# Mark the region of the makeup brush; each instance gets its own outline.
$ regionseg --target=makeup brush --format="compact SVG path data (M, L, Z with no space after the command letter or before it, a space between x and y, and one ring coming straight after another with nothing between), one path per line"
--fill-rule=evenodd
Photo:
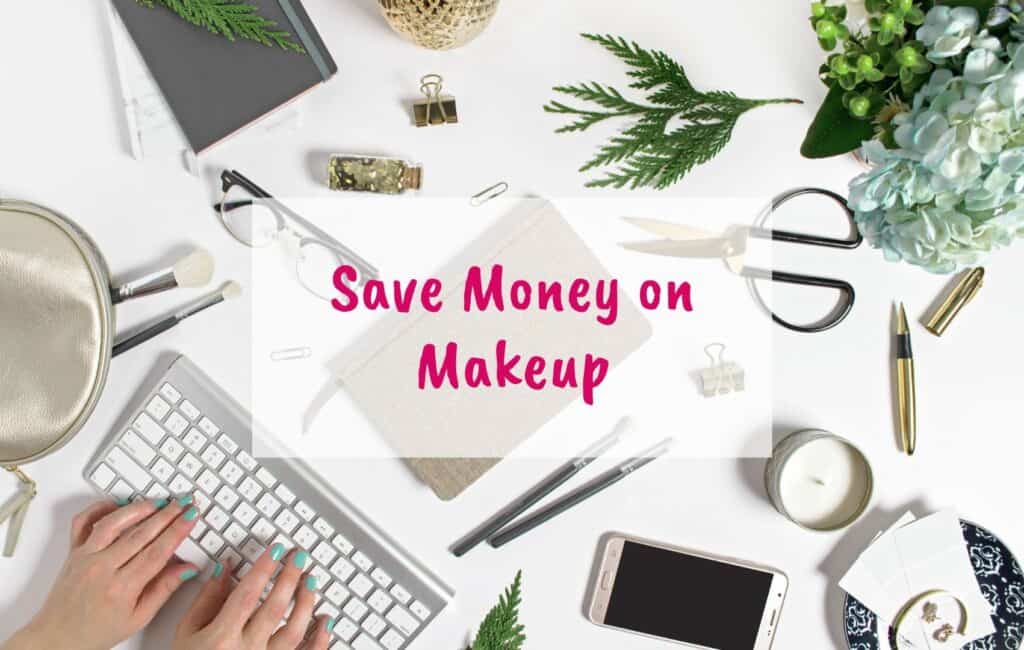
M148 295L179 287L200 287L209 282L213 274L214 264L212 256L202 248L197 248L176 262L172 267L148 274L112 289L112 302L116 304L135 297Z
M116 342L113 348L113 356L116 356L137 346L173 327L185 319L221 302L239 297L242 292L241 286L236 282L232 281L224 285L222 289L182 309L176 313L164 319L121 341Z

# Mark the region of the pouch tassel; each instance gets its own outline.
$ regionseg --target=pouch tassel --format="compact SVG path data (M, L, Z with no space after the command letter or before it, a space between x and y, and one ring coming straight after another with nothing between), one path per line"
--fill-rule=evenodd
M29 506L37 493L36 483L19 468L15 466L10 466L4 468L15 475L22 484L21 489L0 508L0 525L9 520L8 530L3 552L3 557L13 557Z

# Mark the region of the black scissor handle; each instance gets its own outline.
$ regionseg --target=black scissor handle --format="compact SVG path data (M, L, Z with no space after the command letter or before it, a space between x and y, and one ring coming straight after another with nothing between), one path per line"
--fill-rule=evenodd
M847 249L857 248L862 242L863 238L856 224L853 213L846 201L841 195L823 188L804 187L790 190L775 197L772 201L769 211L773 212L786 202L796 197L811 194L818 194L831 199L841 207L847 218L853 233L851 237L841 239L791 231L759 227L750 228L749 235L757 238L792 243Z
M772 271L749 267L740 272L743 276L754 279L768 279L772 281L805 286L839 289L841 295L840 300L830 314L820 321L807 325L794 324L780 317L761 300L759 292L755 294L762 305L770 314L773 320L780 325L793 331L804 333L815 333L827 330L835 326L844 320L852 309L855 299L855 291L852 285L842 280L793 273L781 271Z

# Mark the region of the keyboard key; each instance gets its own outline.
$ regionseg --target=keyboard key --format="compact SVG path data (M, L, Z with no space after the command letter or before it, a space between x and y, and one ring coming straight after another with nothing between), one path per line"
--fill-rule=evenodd
M230 518L223 510L216 506L213 506L209 512L203 517L207 523L213 530L220 531L229 523Z
M257 507L266 517L273 517L280 508L280 503L270 494L266 492L257 503Z
M184 457L178 462L178 468L183 474L193 480L203 467L202 463L194 456L190 453L186 453Z
M164 383L160 390L160 394L169 401L172 405L177 403L181 398L181 394L174 386L169 383Z
M380 645L378 644L366 634L362 634L351 643L352 650L382 650Z
M411 599L411 595L405 588L398 584L396 584L391 587L390 593L397 601L403 605L407 605Z
M393 627L406 636L411 636L420 627L420 621L415 618L400 606L395 606L386 614L385 618Z
M241 557L233 548L228 548L223 551L218 559L225 567L235 567L240 565L242 561Z
M194 486L190 481L180 474L176 474L169 484L168 487L171 493L178 496L188 494L192 492Z
M236 464L229 459L219 471L220 474L228 484L234 486L241 480L244 475L244 471Z
M193 421L200 415L200 411L187 399L180 404L179 408L184 415L191 421Z
M166 434L162 427L146 413L140 413L134 421L133 428L154 446L159 444Z
M320 542L312 552L313 558L325 565L329 565L337 555L337 552L326 542Z
M117 476L108 466L101 462L94 470L90 478L101 490L105 490Z
M322 590L330 583L331 577L324 567L320 566L319 564L315 564L310 570L310 575L316 579L318 587Z
M205 551L192 539L186 538L175 551L175 555L184 561L194 564L201 570L208 566L211 562Z
M248 535L247 531L238 524L239 523L232 522L224 532L224 540L229 544L233 546L240 546L247 537Z
M282 510L274 522L286 533L290 535L299 523L300 519L291 512L287 510Z
M422 620L425 620L430 617L431 611L424 605L420 601L416 601L411 605L410 609L416 616Z
M150 469L151 472L157 480L166 484L174 473L174 467L163 458L159 458L156 462Z
M297 544L305 550L310 551L314 545L319 541L319 537L307 526L303 525L294 533L294 537Z
M193 505L201 512L206 512L212 503L212 499L205 493L201 491L194 492L194 498Z
M268 488L272 488L277 482L277 478L265 468L261 467L256 472L256 478Z
M148 487L151 482L150 474L141 467L133 460L119 447L114 447L109 453L107 457L106 462L115 472L123 478L139 492L144 492Z
M287 552L294 548L295 545L291 539L282 534L278 534L273 540L272 544L280 544Z
M266 519L260 518L252 528L251 532L255 538L265 545L269 544L274 535L277 533L277 529Z
M157 499L168 498L170 495L169 491L157 483L154 483L147 492L146 497L150 499Z
M340 610L332 605L328 601L323 601L315 610L315 616L326 616L337 619L340 614ZM337 628L334 632L337 633Z
M226 510L231 511L238 502L240 497L228 486L223 486L217 493L213 499Z
M215 556L221 550L224 545L224 541L221 537L211 530L203 537L200 543L201 548L209 554Z
M372 613L364 619L361 625L365 631L375 638L381 634L388 625L377 614Z
M222 448L226 450L230 454L234 454L238 451L239 447L232 439L225 434L223 434L218 438L218 442Z
M165 400L158 395L154 395L146 406L146 412L150 414L155 420L160 421L167 415L170 410L170 407Z
M122 500L126 500L131 498L133 494L133 489L129 484L122 480L118 480L110 490L109 494L116 499Z
M322 518L317 518L313 525L315 531L325 538L330 538L334 533L334 528Z
M148 466L156 456L156 452L137 435L133 431L129 431L124 434L120 441L120 445L136 460L144 466Z
M335 625L334 633L345 642L349 642L359 630L358 626L350 620L346 618L341 618Z
M373 588L373 583L364 575L360 573L353 578L349 585L352 591L358 596L365 599L367 595Z
M209 445L201 456L204 462L215 469L218 469L225 459L226 455L217 446Z
M331 568L331 572L339 579L343 582L347 582L355 571L355 567L344 558L340 558Z
M311 522L316 516L315 510L304 501L299 501L295 506L295 511L301 518L307 522Z
M391 584L392 580L389 574L379 567L376 567L371 574L371 578L386 590Z
M365 616L368 611L368 607L354 597L348 601L343 610L345 614L358 623Z
M258 513L248 503L242 502L238 506L233 513L234 518L240 522L244 526L249 527L256 518Z
M178 459L184 452L184 448L172 437L167 437L160 448L161 453L173 463L176 463Z
M279 484L275 490L275 493L284 505L290 506L295 500L295 494L283 484Z
M219 427L215 424L207 417L204 416L199 422L199 428L208 436L213 437L217 435L220 431Z
M352 558L352 559L356 566L365 572L369 572L374 563L367 555L358 550Z
M332 542L335 547L344 555L346 556L350 554L354 548L352 544L346 538L339 534L335 536Z
M238 568L235 573L236 578L240 580L248 573L252 570L253 564L249 562L245 562L242 566Z
M190 537L195 540L199 540L208 529L208 526L200 519L194 524L193 528L189 534Z
M243 450L238 453L237 458L240 464L248 471L253 472L258 466L257 462L245 451Z
M255 503L262 492L262 489L258 483L250 477L246 477L237 490L248 500Z
M188 427L189 423L182 415L177 412L172 412L164 424L167 430L177 437L181 435Z
M210 469L205 469L197 480L197 484L205 491L210 494L214 494L221 484L220 479Z
M380 638L380 642L386 650L399 650L406 641L403 637L393 630L389 630Z
M382 615L395 602L384 592L378 588L370 597L367 601L371 608Z
M192 428L188 432L182 439L184 445L197 454L201 451L207 442L207 438L196 428Z
M255 563L265 550L265 547L259 543L254 539L251 538L245 542L241 549L242 553L246 560Z
M341 607L343 603L347 600L350 594L350 591L337 582L333 582L324 592L324 597L336 606Z

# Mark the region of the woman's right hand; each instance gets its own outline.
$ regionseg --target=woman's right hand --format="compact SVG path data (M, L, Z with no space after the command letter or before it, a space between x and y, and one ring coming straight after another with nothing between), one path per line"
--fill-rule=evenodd
M286 556L284 546L276 544L264 552L251 569L233 589L231 575L233 568L218 564L213 577L204 587L177 629L172 650L327 650L334 621L325 617L313 619L316 581L312 576L303 576L303 568L309 558L304 551L294 551ZM283 566L268 597L261 603L260 596L283 560ZM294 605L283 626L279 627L294 598Z

